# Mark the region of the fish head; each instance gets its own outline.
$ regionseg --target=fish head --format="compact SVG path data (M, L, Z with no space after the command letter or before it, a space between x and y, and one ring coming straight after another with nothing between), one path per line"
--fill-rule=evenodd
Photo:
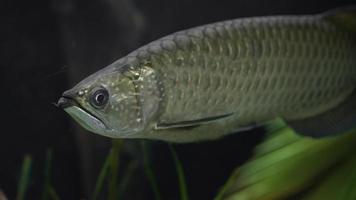
M149 108L142 103L145 98L152 98L146 95L147 92L138 91L143 88L140 84L144 84L140 79L137 72L131 67L126 65L117 67L108 67L101 70L88 77L69 90L64 92L57 105L62 108L80 124L89 131L105 136L115 138L133 138L138 136L147 126L148 119L154 111L155 103L147 101L150 105Z

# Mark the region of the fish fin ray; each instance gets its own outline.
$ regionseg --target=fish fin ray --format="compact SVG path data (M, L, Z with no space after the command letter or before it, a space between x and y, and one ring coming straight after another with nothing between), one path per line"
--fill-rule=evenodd
M356 128L356 91L354 91L349 97L338 106L330 110L316 116L300 120L287 122L285 122L299 134L309 136L316 138L319 138L327 136L336 135Z
M227 118L233 115L233 113L228 113L230 114L227 114L216 116L199 119L184 121L175 122L171 122L157 123L155 129L159 130L163 129L182 128L188 129L196 127L200 125L209 123L217 121L221 119Z
M327 20L339 26L355 33L356 33L356 5L352 6L351 6L334 9L326 12L322 14L322 17Z

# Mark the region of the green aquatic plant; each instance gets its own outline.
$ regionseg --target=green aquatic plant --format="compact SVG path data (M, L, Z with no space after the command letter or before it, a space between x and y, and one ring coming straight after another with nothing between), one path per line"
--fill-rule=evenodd
M16 200L23 200L25 196L26 192L28 188L29 183L31 174L32 158L30 155L25 155L22 165L21 172L20 180L19 181L17 193Z
M356 199L356 147L356 130L333 137L321 139L313 139L298 135L281 120L277 120L266 127L267 133L266 139L255 148L254 156L248 161L234 171L226 182L220 189L214 200L278 200L294 198L305 200L332 200L336 199L351 200ZM119 177L121 151L124 142L120 140L113 140L111 149L107 156L97 179L96 185L91 200L102 199L100 194L104 192L104 186L107 186L106 194L102 194L108 200L123 199L126 188L137 164L133 159L127 166L123 177ZM148 146L144 140L141 144L145 173L156 200L166 199L162 196L150 159ZM46 154L42 200L61 200L51 183L51 174L52 152L49 148ZM32 157L26 154L23 161L16 200L24 200L31 178ZM180 200L189 200L188 191L183 166L173 146L169 145L174 164L177 172Z
M107 156L101 169L96 182L93 194L92 195L91 200L95 200L99 198L98 197L103 187L104 181L108 173L109 168L110 164L110 160L112 156L112 150Z
M113 146L111 152L112 155L110 161L110 169L108 174L110 178L109 179L109 184L108 199L110 200L114 200L118 198L118 180L119 160L120 152L122 145L122 141L118 139L114 139L112 140Z
M356 192L356 185L354 181L356 176L356 158L354 155L356 151L356 131L322 139L313 139L297 135L294 131L279 121L266 129L273 133L269 133L266 140L256 147L254 157L246 163L234 171L229 179L223 187L215 200L256 200L287 199L299 194L298 199L304 199L308 200L319 199L355 199Z
M126 192L127 186L128 186L130 182L134 172L137 167L137 161L135 160L131 160L128 165L126 169L125 168L125 173L123 177L122 177L118 187L118 199L123 199L124 193Z
M144 167L145 173L151 188L154 194L156 200L160 200L162 199L161 194L159 190L159 188L154 171L150 162L149 156L147 148L147 145L145 141L144 142L143 140L141 144L142 148L144 163Z
M184 172L182 164L178 157L178 156L175 150L171 144L169 147L171 151L172 156L173 156L175 167L177 172L179 187L180 195L180 199L183 200L189 200L188 192L187 188L187 184L186 184Z
M54 188L51 184L51 172L52 154L52 150L50 149L48 149L46 154L45 167L45 172L44 176L45 178L43 190L42 196L42 200L50 200L48 199L55 200L60 200L60 198Z
M46 200L50 199L48 198L50 193L50 187L51 189L50 182L51 165L52 157L52 152L49 148L46 153L45 168L45 178L43 190L42 196L42 200Z
M105 180L107 178L109 183L109 187L108 200L113 200L118 199L123 196L124 188L130 177L134 167L135 163L133 162L130 163L125 172L126 176L122 178L120 184L118 184L117 176L118 170L118 163L120 155L120 149L122 148L122 144L121 140L114 139L112 143L113 144L110 152L106 158L98 177L95 188L94 192L91 199L94 200L98 199L99 195L102 191ZM153 169L150 161L149 152L146 142L142 141L141 143L144 166L145 173L156 200L164 199L161 195L155 173ZM169 144L169 148L171 152L175 167L177 172L180 198L182 200L189 200L187 189L187 185L185 179L183 167L181 162L178 157L178 156L173 147Z
M189 200L189 198L186 181L185 178L183 166L173 146L170 143L169 147L174 163L176 170L178 181L180 200ZM146 143L142 141L142 146L144 158L145 170L146 176L149 182L153 192L154 192L155 198L157 200L163 199L160 193L159 188L154 171L151 165L149 156Z
M25 155L24 158L22 165L21 174L17 190L17 193L16 200L21 200L25 199L25 196L29 186L29 184L31 180L31 170L33 163L32 157L29 155ZM44 178L44 183L42 195L42 200L60 200L60 198L53 186L51 184L51 178L50 180L51 173L52 151L53 150L48 149L46 155L45 165Z
M103 188L106 177L108 181L108 195L107 199L110 200L115 200L119 198L120 192L119 194L120 189L118 181L118 175L119 165L120 153L122 146L122 140L117 139L113 139L112 142L112 147L109 153L106 158L98 176L97 181L95 185L94 191L92 195L91 199L94 200L98 199L101 192Z

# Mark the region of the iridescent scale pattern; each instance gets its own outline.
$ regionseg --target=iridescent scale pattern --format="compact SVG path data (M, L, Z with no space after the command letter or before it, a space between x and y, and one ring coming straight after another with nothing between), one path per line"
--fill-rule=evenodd
M153 42L128 55L150 63L157 74L158 83L162 88L161 99L161 113L158 120L165 123L193 120L232 113L241 124L246 124L265 120L278 116L288 119L299 119L320 113L337 105L349 95L356 86L356 37L318 16L280 16L276 17L261 17L231 20L198 27L178 32Z

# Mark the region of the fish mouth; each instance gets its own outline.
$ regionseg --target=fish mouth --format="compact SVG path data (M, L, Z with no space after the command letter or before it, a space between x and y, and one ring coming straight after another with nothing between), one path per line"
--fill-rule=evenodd
M79 103L78 103L74 97L75 95L74 91L70 90L68 90L64 92L58 101L55 105L60 108L64 109L72 106L76 106L81 107Z
M55 105L60 108L64 109L72 106L78 106L78 103L73 99L68 97L62 96Z
M68 112L67 110L71 110L69 109L74 108L79 111L85 113L91 118L95 120L101 124L105 129L109 129L108 128L104 122L99 118L97 117L91 112L80 105L73 97L65 95L62 95L62 96L55 105L58 107L63 109ZM74 116L73 117L79 121L83 121L79 118Z

